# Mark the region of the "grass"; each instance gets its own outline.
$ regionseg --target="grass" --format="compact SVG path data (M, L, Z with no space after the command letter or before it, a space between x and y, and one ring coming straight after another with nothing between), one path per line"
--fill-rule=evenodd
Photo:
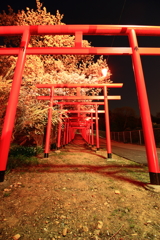
M36 156L42 152L42 148L38 147L28 147L16 145L12 145L10 150L8 160L7 168L7 172L8 172L13 169L20 167L20 168L25 166L33 166L38 165L38 158Z
M27 157L23 155L19 155L15 156L10 156L8 160L7 169L7 171L11 171L10 170L20 167L18 168L29 166L34 166L39 164L38 158L36 157Z
M4 192L3 195L3 197L9 197L11 194L11 192Z
M133 218L129 218L128 221L130 229L131 228L135 228L136 227L135 220Z
M129 214L129 210L127 208L116 208L118 209L114 209L111 214L113 216L117 216L121 218L124 216L127 216ZM127 209L128 211L125 210Z
M148 183L150 181L147 167L143 166L140 166L140 164L138 169L133 167L133 169L127 169L129 168L124 169L126 176L132 177L133 178L144 183Z
M146 165L140 164L118 156L114 155L113 157L113 161L109 162L107 162L107 165L111 165L114 164L118 167L117 168L122 170L122 172L121 174L141 182L146 183L150 182L148 171L148 167Z
M35 156L38 154L42 152L42 148L38 147L27 147L23 146L13 145L10 150L8 162L7 171L9 171L16 168L22 168L28 166L35 166L39 164L39 159ZM119 175L124 175L125 173L125 176L136 180L144 183L148 183L149 179L148 170L146 166L130 161L121 157L116 156L118 155L113 155L113 158L111 162L107 160L106 164L109 166L115 164L114 168L109 169L108 171L110 171L118 169L119 171ZM66 160L66 157L75 155L75 161L77 157L75 153L69 152L64 152L62 151L58 154L56 154L56 158L61 159L65 164ZM90 164L90 159L86 157L84 157L84 159L87 163L85 164ZM55 156L55 153L50 152L50 156ZM113 183L113 179L109 179L111 180L109 181ZM78 168L74 169L78 171Z

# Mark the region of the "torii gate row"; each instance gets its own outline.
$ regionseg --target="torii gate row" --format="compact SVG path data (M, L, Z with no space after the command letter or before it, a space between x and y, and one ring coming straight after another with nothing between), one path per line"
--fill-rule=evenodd
M89 144L91 144L91 138L90 129L92 129L92 137L93 135L93 128L90 127L93 126L93 121L84 120L83 122L73 122L68 119L69 120L64 123L65 125L65 126L62 132L61 130L61 126L59 126L58 133L58 137L57 146L58 150L61 146L64 146L69 143L74 139L75 135L75 133L77 129L81 131L81 134L85 141ZM94 143L93 141L95 140L92 140L92 147Z
M85 121L87 122L81 125L80 123L79 127L75 121L74 124L70 123L71 133L71 140L73 140L75 135L75 130L77 130L77 128L80 132L84 140L90 145L94 146L94 141L93 143L94 139L93 138L94 137L93 133L94 133L93 130L92 125L93 127L94 122L92 121ZM93 137L92 136L92 140L91 137L92 135ZM98 151L98 146L97 149Z
M100 99L104 100L104 102L99 104L103 104L105 108L105 110L100 111L105 113L106 138L107 150L108 158L112 157L111 147L110 132L109 118L108 103L108 99L120 99L120 96L108 96L107 92L107 88L120 88L124 85L120 83L115 84L111 84L107 83L109 84L36 84L37 88L50 88L50 96L38 96L37 99L42 100L50 100L49 105L48 119L46 136L46 140L44 157L48 158L49 154L50 144L51 126L52 112L52 106L56 104L54 100L89 100L100 100ZM86 110L88 111L77 109L79 110L70 110L67 112L72 113L77 113L79 114L83 112L84 113L93 113L95 112L96 122L96 128L97 146L98 150L99 148L99 143L98 122L98 111L97 106L99 102L81 102L81 104L88 105L94 105L95 107L95 111L94 110ZM65 96L67 95L59 96L55 96L54 93L54 89L56 88L75 88L76 90L77 96ZM99 88L103 89L103 96L82 96L81 93L81 88ZM70 103L74 105L80 106L80 102L59 102L61 109L64 104L66 105L70 105ZM60 146L61 132L61 127L62 123L59 124L58 137L58 142L57 147L59 148ZM67 132L68 134L68 129Z
M96 146L98 151L100 146L99 141L99 134L98 117L98 113L105 113L105 121L108 121L109 123L109 118L107 113L103 110L98 110L97 106L100 105L104 105L104 102L58 102L53 104L64 105L75 105L79 106L80 105L88 105L95 106L95 110L82 110L84 111L77 110L79 111L73 110L74 111L70 110L67 112L72 113L90 113L91 115L91 117L86 117L85 124L86 124L86 120L92 119L91 120L89 123L87 120L88 124L91 123L92 123L90 126L91 130L90 128L91 131L85 131L84 127L78 126L73 128L80 129L81 129L81 131L82 135L85 140L86 141L93 146L94 146L94 141L93 120L96 120ZM108 153L111 153L111 148L110 135L109 133L109 138L106 138L106 145L108 154L108 158L111 158L112 155ZM60 147L60 143L61 125L59 125L58 134L58 140L57 145L58 149ZM122 98L119 96L108 96L107 99L118 100ZM79 119L84 120L84 117L69 117L69 121L71 119ZM65 133L64 131L64 140L66 135L67 134L69 134L69 131L67 131L67 133ZM95 112L95 117L93 117L93 115ZM106 134L107 132L107 126L106 128ZM66 130L68 130L69 129L67 127ZM77 124L77 120L75 123ZM70 124L73 122L69 122ZM90 140L90 136L91 134L91 138ZM67 139L67 143L68 145L68 141ZM85 126L87 127L89 125ZM81 125L81 122L80 123Z
M88 117L69 117L69 123L72 127L73 128L80 129L78 130L82 133L81 134L85 141L87 141L90 146L91 144L93 148L94 146L94 133L93 124L95 123L94 120L96 120L96 126L98 125L97 122L99 118L93 117L93 113L92 112L90 113L91 117L87 116ZM97 151L99 147L98 143L99 144L99 129L98 127L98 131L96 129L96 131L98 134L96 134L96 143ZM89 124L90 124L90 130L88 133L86 130L87 125L86 122ZM74 123L76 126L78 121L79 124L79 126L74 127ZM77 121L73 121L73 120L77 120ZM84 124L85 126L82 125ZM102 103L101 101L100 103ZM91 139L90 137L91 135Z
M47 25L41 26L38 25L34 26L0 26L0 36L21 35L22 37L21 43L19 48L0 48L0 55L18 55L12 86L4 120L0 144L0 181L3 181L5 173L10 145L13 130L21 83L25 62L26 54L37 55L51 54L55 55L62 54L88 55L92 54L97 55L130 55L132 58L134 72L140 111L145 143L150 179L151 184L155 184L160 185L160 171L154 136L151 118L148 101L144 77L140 55L160 55L160 48L139 47L138 45L137 36L160 36L160 26L151 26L117 25L50 25L52 26ZM72 47L63 48L55 47L38 48L28 47L29 41L31 35L75 35L75 45ZM128 36L130 47L89 47L87 48L83 47L83 35L103 35L108 36L109 35Z
M91 117L68 117L64 122L64 127L62 132L63 134L62 138L61 135L61 124L59 124L58 132L57 143L57 149L58 149L62 146L64 146L68 144L69 142L73 140L75 134L75 130L74 132L73 129L86 130L86 126L87 128L88 124L92 124L92 136L93 136L93 120L97 119L94 117L92 117L92 122L91 119L90 121ZM87 137L86 131L82 131L82 137L87 141L88 138ZM44 157L48 157L48 154L46 153L44 153ZM94 145L94 141L93 137L92 138L92 146ZM77 121L72 121L74 120L79 120ZM90 114L93 116L93 113Z
M73 140L75 135L75 131L73 130L80 130L82 136L87 143L93 147L94 147L94 133L93 124L95 123L94 120L96 120L96 147L98 151L100 146L99 141L99 128L97 127L98 125L98 121L96 117L93 117L93 113L91 113L91 117L90 117L86 120L82 122L83 121L78 122L74 121L75 122L69 121L70 132L69 130L68 132L69 138L68 136L69 140L67 143ZM111 156L111 154L109 155L108 153L108 158L112 157ZM67 128L63 129L66 130L67 130ZM65 135L65 130L64 133Z
M83 111L85 110L79 111L74 110L72 111L67 111L70 113L84 113L91 114L91 117L86 118L86 121L82 116L81 119L83 120L79 121L70 121L70 117L64 124L65 124L65 128L63 130L63 135L62 137L61 124L59 124L58 133L57 143L57 147L58 149L62 146L64 146L74 139L75 133L75 129L79 129L83 130L81 135L88 144L92 144L92 147L94 144L94 134L93 127L94 121L92 120L96 120L96 141L97 151L99 148L99 137L98 118L98 112L102 112L105 113L105 111L97 111L97 114L96 113L96 111ZM111 154L108 154L108 158L111 158ZM93 117L93 113L95 113L96 115L96 117ZM108 139L108 146L110 143L110 139ZM92 143L90 137L92 134ZM61 145L61 138L63 139ZM66 142L65 140L66 137ZM111 145L110 148L111 150ZM79 118L78 116L77 118ZM68 127L67 125L68 123Z

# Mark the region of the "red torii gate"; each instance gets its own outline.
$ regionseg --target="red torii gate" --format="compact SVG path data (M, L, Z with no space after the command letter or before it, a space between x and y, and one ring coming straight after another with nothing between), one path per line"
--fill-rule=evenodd
M107 88L118 88L122 87L123 84L117 83L119 84L36 84L37 88L50 88L50 96L38 96L37 99L42 100L50 100L49 106L48 119L46 138L45 150L44 157L48 157L50 145L51 126L52 110L52 106L55 105L54 100L82 100L80 101L87 100L100 100L100 99L104 100L103 104L101 101L100 105L104 105L105 109L104 111L100 111L105 113L106 138L106 142L107 148L108 158L112 158L111 146L110 133L109 118L108 103L108 99L116 100L120 99L120 96L108 96L107 92ZM95 113L96 123L97 148L99 149L99 144L98 123L98 110L97 108L98 102L60 102L57 104L60 104L62 110L62 105L75 105L79 106L83 104L84 105L95 105L95 111L93 110L73 110L68 110L69 113L77 113L79 114L83 112L84 113ZM57 88L76 88L77 92L76 90L77 95L71 96L55 96L54 93L54 89ZM81 93L81 88L102 88L103 90L103 96L82 96ZM59 130L58 133L58 149L60 146L61 130ZM61 129L61 124L59 124L59 129Z
M98 119L98 113L105 113L105 111L103 110L97 110L97 106L102 105L104 105L104 102L59 102L56 104L63 105L91 105L96 107L95 111L77 111L78 114L80 114L81 112L86 113L90 113L91 115L90 117L86 116L87 117L81 117L78 115L78 117L69 117L69 120L71 120L75 119L79 121L80 121L80 125L82 121L91 120L92 124L91 125L92 139L91 137L92 148L94 145L93 126L93 120L95 120L96 132L96 143L97 151L99 148L99 136ZM106 122L107 120L109 124L109 121L108 114L106 114L105 119ZM112 97L112 99L117 99L116 100L120 99L119 96L114 96L115 98ZM111 156L111 154L108 154L108 158L112 157ZM68 111L75 113L76 111L76 110L74 111ZM77 121L76 122L72 122L72 124L75 123L77 123ZM84 134L82 134L82 135L85 139ZM109 153L109 149L107 148L108 153ZM95 117L93 117L93 114L95 114ZM111 99L111 96L108 96L108 98L110 97ZM59 143L58 146L59 148ZM107 127L106 128L107 130Z
M86 55L90 54L99 55L120 55L124 54L132 56L133 68L135 75L135 79L141 117L146 149L149 171L151 184L155 184L160 185L160 172L153 131L147 95L146 90L144 77L140 55L160 55L160 48L148 48L138 47L137 36L160 36L160 26L138 26L116 25L63 25L41 26L35 25L37 26L0 26L0 35L22 35L21 43L19 48L0 48L0 55L18 55L18 57L11 90L4 121L0 144L0 181L3 181L6 168L12 133L13 129L21 82L25 61L26 54L36 54L34 55L43 54L69 54ZM75 35L75 47L59 48L54 48L50 47L44 48L28 48L28 46L30 35ZM91 47L85 48L82 44L82 39L83 35L124 35L128 36L130 47Z
M85 136L86 138L86 134L84 134L83 135L84 131L82 131L82 129L85 130L84 128L86 127L84 126L89 119L91 123L91 132L92 130L91 142L92 148L94 145L94 141L93 122L94 124L93 120L96 120L96 124L97 126L97 122L99 118L98 119L95 117L93 117L93 113L91 113L91 117L85 116L87 117L70 117L68 118L70 122L69 122L72 127L74 127L74 123L77 124L77 121L80 127L78 128L76 126L76 130L77 129L81 129L82 132L82 136L86 141ZM98 147L97 136L99 136L96 132L96 145L98 150ZM64 147L66 143L67 145L68 144L68 140L64 140L65 144L64 143ZM65 139L66 132L64 132L64 137ZM76 121L71 121L73 120L78 120ZM97 133L97 129L96 127L96 131Z

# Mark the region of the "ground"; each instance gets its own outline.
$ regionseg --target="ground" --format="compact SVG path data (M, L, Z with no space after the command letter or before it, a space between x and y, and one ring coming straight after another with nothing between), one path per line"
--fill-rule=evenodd
M147 190L146 185L149 181L148 175L146 167L114 155L112 159L106 159L106 149L101 149L98 153L92 150L80 139L76 139L76 141L62 149L60 152L51 152L48 160L39 157L40 164L34 167L17 169L7 174L3 183L0 183L0 239L5 240L15 239L30 240L55 240L59 239L74 240L88 240L92 239L97 240L127 240L160 239L160 194Z

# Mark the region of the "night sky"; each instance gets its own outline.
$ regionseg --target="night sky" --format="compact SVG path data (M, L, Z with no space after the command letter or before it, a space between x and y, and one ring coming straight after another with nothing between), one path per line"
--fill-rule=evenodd
M67 24L99 24L114 25L118 24L131 25L141 25L160 26L160 0L83 0L79 1L75 0L43 0L42 2L49 12L55 14L58 9L62 15L64 14L63 22ZM108 64L112 74L111 80L115 83L124 83L123 89L113 89L108 93L111 95L121 95L122 100L118 101L114 100L109 102L110 109L127 106L135 109L137 114L139 114L137 98L131 59L131 56L109 56L108 60ZM160 112L160 56L141 56L144 72L151 113L155 116L157 112ZM127 37L123 36L116 37L110 36L85 36L84 39L91 41L93 46L101 47L108 46L122 46L126 47L129 46ZM34 0L22 0L18 1L4 0L0 5L0 12L4 9L6 10L9 4L15 11L23 9L27 7L35 9L36 4ZM139 46L144 47L146 46L151 47L160 47L160 37L138 37Z

